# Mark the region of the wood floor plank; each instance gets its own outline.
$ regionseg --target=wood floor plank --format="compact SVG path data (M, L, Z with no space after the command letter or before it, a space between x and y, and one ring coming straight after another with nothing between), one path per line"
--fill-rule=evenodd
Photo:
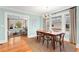
M17 37L13 40L12 38L8 40L10 41L1 45L0 46L0 52L32 52L32 50L28 45L26 41L27 37Z
M53 50L51 45L49 45L49 48L46 47L47 43L46 45L46 41L44 45L43 46L41 40L39 43L36 39L36 38L29 39L25 36L19 36L21 37L17 37L9 39L9 42L5 43L0 45L0 52L60 52L60 50L58 46L57 45L55 51ZM63 43L65 44L65 50L64 48L63 52L77 52L75 51L79 52L79 49L76 50L75 45L72 44L68 42Z

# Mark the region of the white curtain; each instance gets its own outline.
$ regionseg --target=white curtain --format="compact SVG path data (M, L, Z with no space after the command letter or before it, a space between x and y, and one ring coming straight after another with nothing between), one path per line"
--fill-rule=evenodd
M69 31L71 31L71 35L70 42L75 44L76 42L76 31L77 33L76 28L76 7L72 7L74 8L70 8L69 13L70 11L70 15L71 25L70 26L71 30Z

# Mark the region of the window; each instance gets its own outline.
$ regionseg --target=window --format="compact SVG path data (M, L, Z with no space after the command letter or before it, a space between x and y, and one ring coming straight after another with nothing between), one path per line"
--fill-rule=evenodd
M66 30L67 31L71 30L70 29L70 18L69 14L66 14L65 16L66 22L66 26L65 24Z
M62 20L61 22L62 19L62 16L55 16L57 17L52 17L52 21L51 26L54 31L58 31L61 30L62 22L61 24Z

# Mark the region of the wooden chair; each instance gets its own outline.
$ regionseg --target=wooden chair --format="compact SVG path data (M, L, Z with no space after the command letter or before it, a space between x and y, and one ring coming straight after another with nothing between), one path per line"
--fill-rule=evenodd
M38 32L37 33L37 40L40 41L42 39L43 35L42 33Z
M42 43L43 45L46 40L47 44L47 49L49 45L49 43L52 39L51 40L51 36L45 34L44 36L43 43Z
M56 44L59 43L60 49L61 52L61 48L62 46L64 50L64 37L65 33L63 33L56 37L56 41L55 39Z

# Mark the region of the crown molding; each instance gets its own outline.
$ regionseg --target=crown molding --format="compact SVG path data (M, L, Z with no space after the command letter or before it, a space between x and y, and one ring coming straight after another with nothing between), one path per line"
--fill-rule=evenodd
M25 10L27 11L18 9L10 8L7 6L0 6L0 8L7 10L15 11L18 12L31 15L41 16L43 14L36 13L34 13L30 11ZM68 9L73 7L75 6L62 6L64 7L58 8L59 9L49 11L49 14L54 14Z
M1 7L0 5L1 10L2 9L13 11L22 13L30 15L40 16L40 14L35 13L28 11L21 10L19 9L9 8L5 6Z
M51 15L64 11L69 9L70 8L74 7L72 6L64 6L66 7L62 7L56 10L55 10L48 12L52 14Z

